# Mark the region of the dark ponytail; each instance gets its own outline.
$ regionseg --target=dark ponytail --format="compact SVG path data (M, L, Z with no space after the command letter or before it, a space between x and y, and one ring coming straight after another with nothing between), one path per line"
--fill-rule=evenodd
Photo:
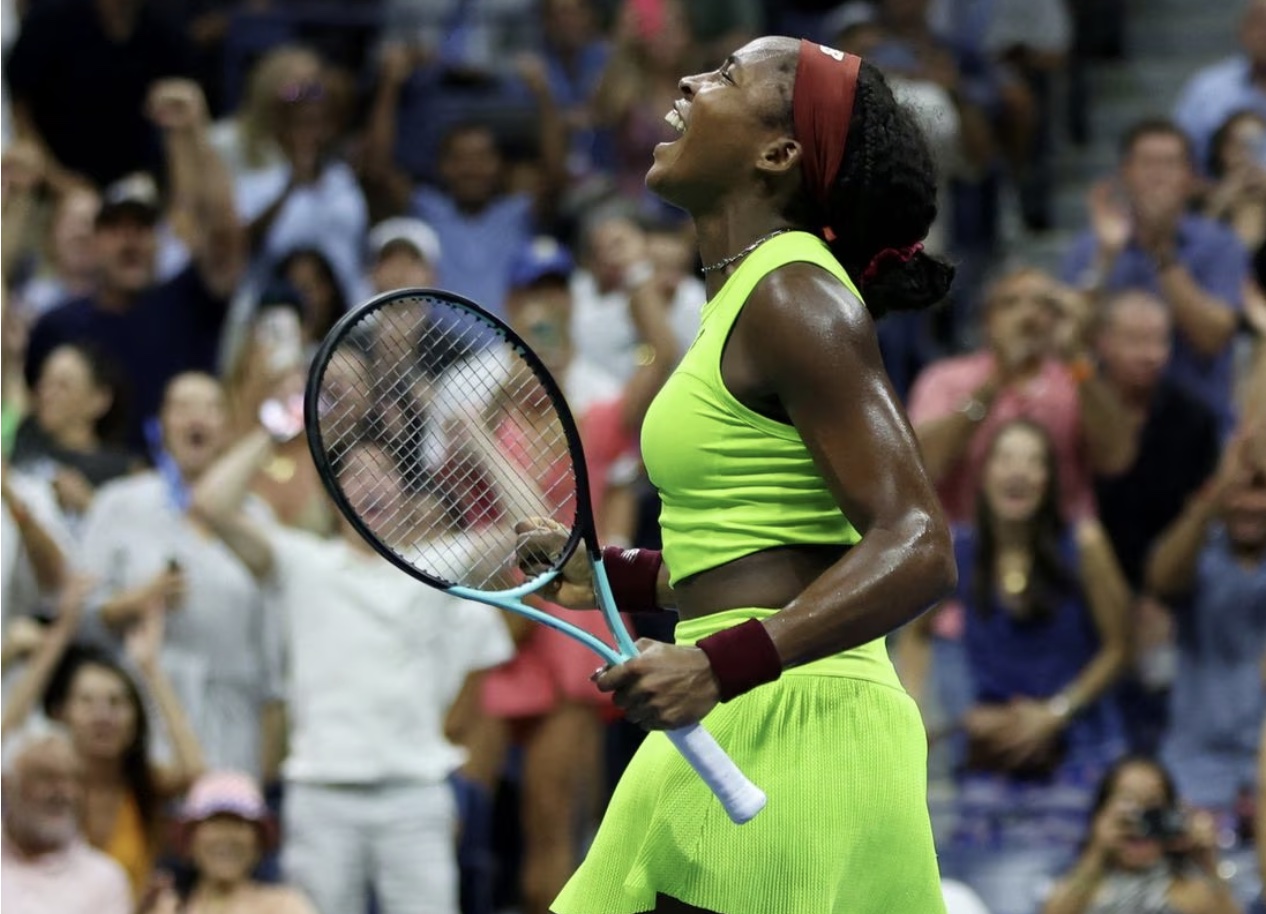
M843 161L820 220L834 233L830 248L857 284L870 311L876 319L891 311L921 310L941 302L947 296L956 270L952 264L913 247L925 238L937 215L937 188L935 166L923 133L906 109L898 104L881 72L863 61L859 73L854 106Z

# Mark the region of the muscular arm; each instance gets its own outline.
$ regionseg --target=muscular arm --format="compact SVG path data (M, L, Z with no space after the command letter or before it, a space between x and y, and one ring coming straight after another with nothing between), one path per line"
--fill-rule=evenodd
M833 278L812 265L794 265L770 275L753 291L738 321L723 363L723 376L732 348L737 363L750 366L756 392L772 395L800 434L838 505L863 537L857 545L765 624L785 666L797 666L864 644L901 627L949 592L957 578L949 531L920 458L917 443L884 371L871 318L860 303Z

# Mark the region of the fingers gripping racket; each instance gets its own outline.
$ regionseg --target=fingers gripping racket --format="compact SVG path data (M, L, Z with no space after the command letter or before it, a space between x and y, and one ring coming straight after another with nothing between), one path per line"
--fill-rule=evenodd
M458 597L480 601L534 620L579 641L609 663L620 664L638 653L614 603L595 530L586 463L577 427L561 391L542 359L508 326L467 299L437 290L402 290L378 296L345 315L324 340L311 367L304 399L306 435L322 480L343 516L380 555L413 578ZM765 806L766 795L746 778L706 730L696 724L666 734L717 796L734 823L747 822ZM540 608L538 592L554 580L582 542L590 562L598 604L616 646ZM517 569L513 524L529 517L551 518L561 532L551 554L539 556L539 572L529 577Z

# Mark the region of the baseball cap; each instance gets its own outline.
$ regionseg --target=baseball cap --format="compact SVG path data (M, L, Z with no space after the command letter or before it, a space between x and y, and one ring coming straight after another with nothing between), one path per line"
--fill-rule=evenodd
M510 283L513 288L520 288L531 285L547 277L568 278L574 269L574 262L570 254L564 246L556 240L547 236L541 236L532 240L519 254L513 262L510 273Z
M406 217L394 217L385 220L373 227L368 236L368 245L372 259L377 259L389 245L398 242L404 242L414 249L427 263L433 266L438 265L441 255L441 247L438 235L427 223L417 219Z
M257 825L261 830L265 843L272 844L276 837L275 824L256 781L248 775L237 771L220 770L208 772L198 779L191 788L182 809L181 820L186 835L197 824L219 815L233 816Z
M102 203L95 220L97 225L109 224L129 215L151 225L157 223L162 213L157 186L151 175L144 173L136 173L110 184L102 194Z

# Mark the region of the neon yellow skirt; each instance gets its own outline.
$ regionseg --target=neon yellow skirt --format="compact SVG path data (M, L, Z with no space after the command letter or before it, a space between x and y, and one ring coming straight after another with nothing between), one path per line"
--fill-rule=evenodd
M768 805L752 822L733 825L716 799L660 732L648 735L614 791L601 827L585 860L553 904L555 914L636 914L653 910L659 893L718 914L945 914L926 800L926 735L916 706L900 685L880 641L786 672L781 679L716 708L703 723L749 777L767 792ZM750 618L766 618L772 610L734 610L679 623L675 640L686 644Z

